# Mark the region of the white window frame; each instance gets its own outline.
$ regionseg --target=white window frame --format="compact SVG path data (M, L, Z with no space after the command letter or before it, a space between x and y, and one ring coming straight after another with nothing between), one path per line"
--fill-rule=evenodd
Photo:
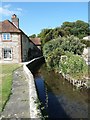
M12 48L3 48L3 59L6 60L12 60ZM6 51L5 52L5 50L6 50ZM5 56L6 56L6 57L5 58Z
M11 36L10 33L3 33L2 36L3 40L11 40Z

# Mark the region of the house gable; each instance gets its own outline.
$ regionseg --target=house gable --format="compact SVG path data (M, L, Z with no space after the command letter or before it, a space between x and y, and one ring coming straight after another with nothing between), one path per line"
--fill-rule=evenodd
M16 15L13 15L14 18L13 19L15 18L16 19L11 22L8 20L6 20L2 22L0 22L0 62L9 63L7 62L14 63L25 62L30 60L36 57L41 55L41 52L37 47L29 38L19 27L19 23L17 24L15 23L19 22L19 20Z
M6 21L0 22L0 32L3 33L13 33L11 32L19 33L22 31L18 29L13 23L8 20L4 20Z

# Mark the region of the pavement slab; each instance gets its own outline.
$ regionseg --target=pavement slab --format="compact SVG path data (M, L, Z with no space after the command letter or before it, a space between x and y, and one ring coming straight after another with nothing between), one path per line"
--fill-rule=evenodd
M2 115L3 118L30 118L30 112L29 97L29 82L28 84L29 80L25 77L23 70L23 67L20 67L20 68L15 71L14 70L13 76L13 80L12 89L11 93L12 93L10 96L10 98L6 105L4 110L1 115Z

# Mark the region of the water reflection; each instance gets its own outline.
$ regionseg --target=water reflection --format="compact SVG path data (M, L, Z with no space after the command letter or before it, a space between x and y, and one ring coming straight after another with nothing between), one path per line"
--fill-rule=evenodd
M45 89L44 80L39 76L40 77L35 77L36 82L35 80L35 82L37 87L38 93L39 96L41 101L42 101L43 105L46 106L45 104L46 96ZM38 88L38 86L39 86L39 87Z
M54 93L53 95L53 92L49 92L48 90L46 94L46 91L47 85L46 87L44 81L42 77L38 76L39 77L35 77L36 86L37 86L38 93L40 100L43 104L45 107L46 112L48 113L49 117L50 120L56 118L54 119L59 118L57 119L62 118L68 118L69 120L69 117L64 110L60 104L60 103ZM46 95L47 93L48 95L48 100L46 103L46 97L47 99ZM47 105L48 103L48 107Z
M75 88L71 85L64 79L63 78L61 75L56 74L52 71L53 72L48 72L46 67L45 66L44 64L39 71L39 72L35 78L36 82L36 84L39 94L40 99L42 100L45 105L46 94L45 91L46 88L45 87L46 84L48 91L48 109L47 109L49 116L49 118L70 118L68 117L73 118L87 118L88 116L88 96L87 92L79 91L80 90L75 90ZM45 80L45 85L44 83Z

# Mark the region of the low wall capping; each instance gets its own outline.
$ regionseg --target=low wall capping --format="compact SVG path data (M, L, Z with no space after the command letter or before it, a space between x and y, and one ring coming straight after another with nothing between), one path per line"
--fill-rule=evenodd
M33 75L30 70L29 70L27 66L28 64L33 62L34 61L39 59L43 57L38 57L40 58L36 58L30 61L23 64L23 70L27 79L28 79L29 87L29 98L30 112L30 118L38 118L36 119L41 120L42 116L41 110L39 109L37 109L37 105L36 101L38 100L38 97L37 93L34 79Z

